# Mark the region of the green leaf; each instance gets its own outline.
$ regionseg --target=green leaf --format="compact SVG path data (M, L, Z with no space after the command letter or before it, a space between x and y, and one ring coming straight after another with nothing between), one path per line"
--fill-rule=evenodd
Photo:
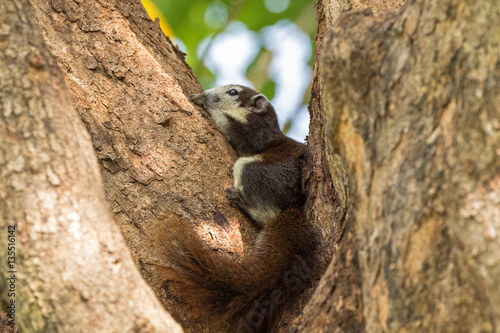
M288 119L284 125L283 124L282 132L285 134L287 134L290 129L292 125L292 121L290 118L289 121Z
M276 84L274 81L270 80L269 79L259 91L263 94L270 100L274 97L276 89Z

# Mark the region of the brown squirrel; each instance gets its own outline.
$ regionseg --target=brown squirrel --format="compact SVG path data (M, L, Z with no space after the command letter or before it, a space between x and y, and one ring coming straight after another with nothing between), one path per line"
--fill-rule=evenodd
M190 97L192 102L203 107L210 115L239 156L233 167L234 185L225 191L230 204L239 206L258 224L263 227L257 238L251 255L246 257L240 262L235 262L208 249L195 234L180 227L172 227L162 241L162 246L174 268L169 270L166 278L177 283L179 296L187 303L202 307L228 321L235 332L268 332L272 330L284 309L289 306L311 281L315 267L315 258L319 238L316 230L303 216L302 208L304 200L301 189L301 170L304 163L306 146L287 137L280 130L274 108L265 96L249 88L238 85L229 85L214 88Z

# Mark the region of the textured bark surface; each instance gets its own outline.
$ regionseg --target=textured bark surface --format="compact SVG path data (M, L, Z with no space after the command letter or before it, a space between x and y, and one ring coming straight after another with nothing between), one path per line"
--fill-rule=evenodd
M12 318L9 317L7 313L3 312L0 311L0 333L16 333L17 331L16 325L13 323Z
M105 201L97 163L89 137L76 112L55 59L47 49L35 23L26 0L2 0L0 4L0 154L0 237L3 241L0 250L2 265L0 280L0 294L3 302L10 301L6 289L12 290L12 279L6 284L7 278L15 274L16 325L24 332L181 332L180 327L164 309L138 272ZM7 234L10 242L14 242L16 250L14 267L7 268ZM15 226L15 234L8 233L8 226Z
M369 10L376 16L384 15L398 11L406 1L404 0L373 0L369 1L363 0L324 0L321 1L326 9L325 13L327 16L327 25L331 26L334 21L343 13L347 11L358 11Z
M352 209L352 203L348 198L350 187L347 166L343 157L324 134L332 129L328 128L332 115L324 113L331 105L325 105L325 89L322 77L323 71L332 73L330 68L319 63L323 51L323 37L340 15L345 11L368 10L379 15L397 11L401 6L403 1L344 1L326 0L317 2L317 26L314 71L309 108L311 119L308 143L311 155L311 163L307 177L308 195L307 210L315 220L326 238L325 264L328 268L304 311L304 317L300 319L300 330L306 332L355 332L364 330L364 321L362 300L361 281L356 234L353 217L346 213Z
M172 222L180 220L188 228L195 227L201 236L212 248L236 258L251 247L257 229L239 211L227 204L224 190L232 185L230 169L236 155L204 111L194 108L187 98L191 94L202 90L180 53L162 33L158 24L151 21L138 0L118 1L109 0L101 1L49 1L31 0L31 4L36 18L44 33L45 40L58 61L78 111L90 134L100 165L108 202L142 275L152 287L158 297L186 330L198 332L224 331L224 323L214 318L212 323L200 322L196 310L180 303L171 287L164 288L156 264L169 264L155 251L156 236ZM213 220L217 210L228 219L229 225L223 228Z
M500 69L498 36L500 32L500 3L493 1L482 2L451 0L438 1L409 1L398 13L376 16L367 11L344 13L328 31L321 50L319 83L326 145L345 158L350 177L350 192L346 226L328 273L322 281L305 316L303 331L434 332L495 332L500 324L500 177L500 114L498 97L500 92Z

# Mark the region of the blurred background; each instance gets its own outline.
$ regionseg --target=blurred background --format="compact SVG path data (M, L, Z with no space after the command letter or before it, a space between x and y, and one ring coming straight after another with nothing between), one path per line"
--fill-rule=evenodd
M267 96L271 101L277 112L282 130L291 137L302 142L308 132L309 118L307 107L310 97L309 85L312 77L313 49L312 41L316 28L316 17L315 0L141 0L153 21L158 16L163 31L187 55L186 59L201 83L204 89L227 84L240 84L249 86Z

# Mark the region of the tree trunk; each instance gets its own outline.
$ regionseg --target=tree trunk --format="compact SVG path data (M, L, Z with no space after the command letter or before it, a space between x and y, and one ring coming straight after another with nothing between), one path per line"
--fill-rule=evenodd
M0 39L0 193L0 228L2 268L0 288L3 305L22 332L181 332L180 327L163 308L138 272L106 204L95 157L88 135L79 120L55 59L48 51L36 26L27 2L23 0L1 0L0 5L1 34Z
M500 323L500 149L500 84L500 69L498 35L500 31L500 3L493 1L433 1L413 0L393 15L383 12L398 9L400 3L368 11L344 13L332 24L342 10L363 7L363 3L340 3L320 2L318 6L319 32L325 32L313 87L311 139L326 144L321 160L344 159L349 176L348 190L344 190L345 178L331 172L336 193L348 192L347 215L336 243L333 259L306 311L301 331L436 332L494 332Z

